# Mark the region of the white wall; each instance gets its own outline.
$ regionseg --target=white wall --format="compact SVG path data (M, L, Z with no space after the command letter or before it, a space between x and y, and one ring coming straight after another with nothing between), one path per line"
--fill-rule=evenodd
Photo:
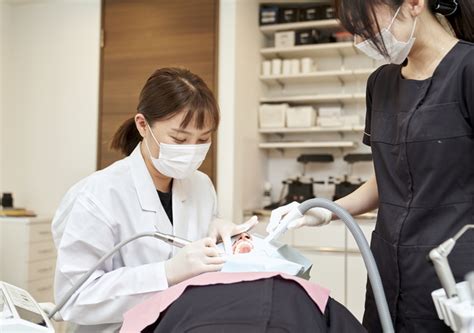
M238 166L236 176L236 192L240 193L241 202L237 208L241 210L237 214L241 217L243 209L252 209L261 206L263 190L263 185L266 178L265 171L265 153L257 147L259 143L257 108L261 94L259 77L260 67L260 55L261 35L254 34L259 28L259 1L238 1L236 26L237 30L236 37L236 63L237 69L235 107L237 127L236 138L237 160Z
M220 0L219 11L219 39L218 43L219 47L218 70L218 101L221 113L221 120L218 133L217 144L217 182L216 187L218 198L218 204L220 216L229 219L234 219L234 205L237 196L234 190L234 176L236 171L235 160L236 155L234 143L235 143L235 85L236 67L235 63L236 15L236 10L237 4L236 0Z
M8 50L6 46L7 44L7 29L9 22L9 6L5 1L0 0L0 191L3 187L2 179L3 161L2 149L3 147L3 138L4 134L3 127L3 121L4 99L4 81L5 77L4 72L5 68L4 64L6 60L6 54Z
M1 191L13 191L16 205L33 209L40 214L52 215L63 195L72 184L96 170L98 115L100 41L100 0L71 0L67 1L49 0L10 1L8 32L9 42L1 46L8 49L2 73L3 82L2 115L0 126L2 137L0 180Z
M262 189L261 182L255 182L254 179L262 179L263 171L262 154L257 147L258 139L254 134L258 132L255 108L258 103L259 91L255 89L258 82L260 38L255 38L255 32L258 28L258 2L251 0L221 0L220 4L219 45L219 93L218 97L222 116L218 135L217 172L217 188L220 213L222 217L240 222L243 209L250 206L257 207L261 197Z

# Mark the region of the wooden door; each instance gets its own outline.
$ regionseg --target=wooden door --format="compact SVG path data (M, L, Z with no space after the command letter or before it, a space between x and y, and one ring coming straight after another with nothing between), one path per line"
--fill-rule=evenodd
M101 84L98 155L98 169L103 168L124 157L119 153L111 150L110 143L114 133L123 122L136 114L139 94L148 77L158 68L174 66L187 68L202 77L216 95L217 85L217 64L218 0L104 0L102 13L103 41L101 63ZM215 180L216 142L214 136L213 148L200 169Z

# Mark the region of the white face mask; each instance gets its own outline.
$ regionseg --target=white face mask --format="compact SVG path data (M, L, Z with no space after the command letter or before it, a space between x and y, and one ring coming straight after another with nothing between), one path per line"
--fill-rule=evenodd
M146 139L143 140L149 153L150 158L155 168L162 174L168 177L176 179L182 179L189 176L198 169L204 160L210 147L211 143L191 145L179 144L168 144L160 143L155 137L149 125L147 125L154 140L160 149L159 157L155 159L152 155L148 145Z
M410 37L407 42L398 41L394 35L389 31L394 22L401 8L400 6L396 12L390 24L387 28L382 29L380 33L374 38L376 43L385 44L388 53L388 57L384 57L369 39L355 45L358 49L370 57L376 60L382 60L384 59L389 62L395 64L401 64L406 59L412 48L416 38L413 37L416 26L417 16L415 19Z

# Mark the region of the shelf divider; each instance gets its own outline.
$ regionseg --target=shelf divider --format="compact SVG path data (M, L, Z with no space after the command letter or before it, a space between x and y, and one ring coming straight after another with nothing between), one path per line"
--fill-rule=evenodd
M286 59L284 58L302 57L309 56L307 57L344 55L345 56L359 54L359 51L355 47L352 42L335 42L333 43L324 43L320 44L304 45L282 48L278 48L274 47L270 48L263 48L260 52L263 57L268 58L277 58L275 57Z
M279 31L283 31L303 29L314 28L325 29L340 28L341 26L339 20L335 19L328 19L324 20L319 20L300 22L279 24L265 25L260 27L260 31L265 34L269 35Z
M356 143L351 141L333 141L331 142L270 142L260 143L259 146L260 149L289 149L310 148L352 148L356 147Z
M364 101L365 99L365 93L356 93L354 94L327 94L313 95L291 96L265 97L260 98L260 103L286 103L299 104L318 103L331 102Z
M263 134L275 134L296 133L316 133L320 132L320 133L343 132L359 132L364 130L364 127L361 125L357 126L353 126L333 127L318 127L296 128L259 128L259 132Z

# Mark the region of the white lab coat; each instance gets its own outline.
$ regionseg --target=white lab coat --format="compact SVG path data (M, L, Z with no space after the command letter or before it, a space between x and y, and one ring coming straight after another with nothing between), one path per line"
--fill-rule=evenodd
M142 156L139 144L131 155L84 179L70 189L63 199L55 215L52 225L52 232L58 253L54 287L57 304L76 281L106 253L121 241L143 232L158 231L175 235L193 241L207 236L209 225L216 213L217 207L215 190L209 178L198 170L187 179L173 181L172 194L173 226L164 210ZM124 312L156 292L168 288L163 262L170 258L176 249L160 240L146 237L139 239L126 245L97 270L60 312L64 319L78 324L76 332L115 332L120 328Z

